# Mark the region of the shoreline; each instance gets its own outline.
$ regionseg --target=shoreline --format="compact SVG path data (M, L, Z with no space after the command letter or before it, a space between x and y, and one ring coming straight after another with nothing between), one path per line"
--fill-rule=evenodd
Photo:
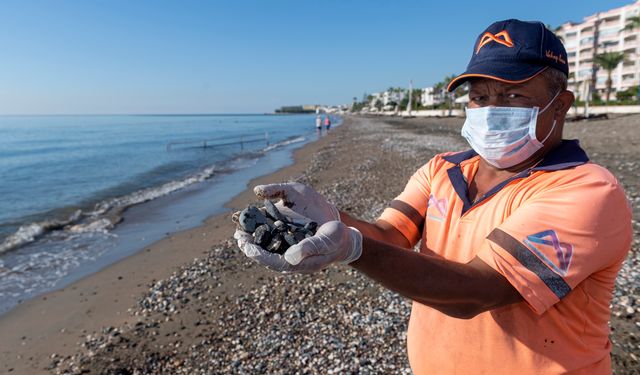
M85 335L99 330L103 327L135 323L136 319L127 313L150 283L169 277L179 267L207 253L211 247L232 237L234 227L230 218L233 211L255 200L251 187L261 183L280 182L301 173L317 149L334 137L341 127L337 127L328 134L293 151L290 164L278 169L272 173L251 179L246 187L222 206L230 212L213 215L204 220L202 224L190 229L177 232L140 249L131 255L117 261L94 273L72 282L62 288L39 295L21 303L0 316L0 331L3 337L0 343L0 361L3 373L12 369L17 373L48 373L45 367L51 362L52 346L59 355L68 355L77 350L76 345Z
M247 181L259 175L265 175L291 163L294 150L318 139L309 116L280 117L273 119L257 116L252 120L226 116L218 120L156 119L145 120L108 118L101 120L82 118L73 121L52 119L15 121L6 121L9 130L22 124L28 125L14 137L18 141L36 128L43 139L50 139L59 127L63 134L74 134L64 146L52 151L51 158L69 156L69 162L62 167L37 169L49 165L44 159L26 153L23 158L9 146L9 159L17 158L15 173L9 173L12 163L6 164L2 170L8 172L8 197L4 203L0 238L1 316L21 302L65 286L173 233L200 225L206 218L224 211L224 204L245 187ZM181 147L177 150L166 150L167 143L186 131L194 137L251 133L260 135L260 142L244 137L247 142L227 145L222 148ZM114 134L129 135L157 126L157 130L132 143L125 138L115 139ZM75 141L92 149L91 158L83 158L80 151L73 151ZM103 168L99 164L104 157L109 161ZM93 133L104 135L89 141ZM253 168L257 162L263 168ZM239 139L230 138L232 144Z

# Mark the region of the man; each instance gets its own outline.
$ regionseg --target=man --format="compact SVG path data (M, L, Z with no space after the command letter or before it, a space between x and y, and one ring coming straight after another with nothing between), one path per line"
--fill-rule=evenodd
M568 72L566 51L556 36L540 23L509 20L494 23L477 38L467 71L450 82L449 91L467 81L470 85L470 102L462 133L473 150L438 155L420 168L376 223L365 223L340 212L312 188L299 184L258 185L255 190L260 197L283 198L282 210L296 212L322 224L315 235L289 248L282 258L252 244L250 235L236 231L240 247L251 258L280 272L314 272L334 263L346 263L387 287L414 301L408 329L408 355L414 374L550 374L567 373L610 374L609 305L617 273L631 245L631 211L619 183L607 170L590 162L576 140L561 140L565 117L575 98L566 88ZM419 252L410 251L421 240Z

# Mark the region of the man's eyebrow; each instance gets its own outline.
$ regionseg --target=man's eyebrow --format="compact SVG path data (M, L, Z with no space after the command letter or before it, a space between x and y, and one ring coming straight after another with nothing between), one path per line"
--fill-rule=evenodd
M527 90L527 88L523 86L509 86L505 88L507 89L505 90L510 91L519 90L517 91Z

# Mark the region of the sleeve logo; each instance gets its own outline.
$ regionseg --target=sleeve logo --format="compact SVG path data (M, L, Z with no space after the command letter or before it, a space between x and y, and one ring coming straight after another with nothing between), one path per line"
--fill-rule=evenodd
M446 199L437 199L432 193L429 198L427 213L427 218L440 222L443 222L445 217L447 216L447 208L448 204ZM434 207L435 209L430 212L429 207Z
M525 238L523 242L530 249L548 266L555 272L562 276L566 276L571 263L573 251L573 246L568 243L560 242L560 241L555 231L551 230L548 230L530 235ZM548 258L543 251L545 247L552 247L556 253L557 263Z

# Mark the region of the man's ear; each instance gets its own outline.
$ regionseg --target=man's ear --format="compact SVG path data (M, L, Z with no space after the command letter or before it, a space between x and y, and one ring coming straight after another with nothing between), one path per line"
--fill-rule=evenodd
M558 100L554 106L554 110L557 115L564 117L574 103L575 99L573 92L568 90L565 90L558 95Z

